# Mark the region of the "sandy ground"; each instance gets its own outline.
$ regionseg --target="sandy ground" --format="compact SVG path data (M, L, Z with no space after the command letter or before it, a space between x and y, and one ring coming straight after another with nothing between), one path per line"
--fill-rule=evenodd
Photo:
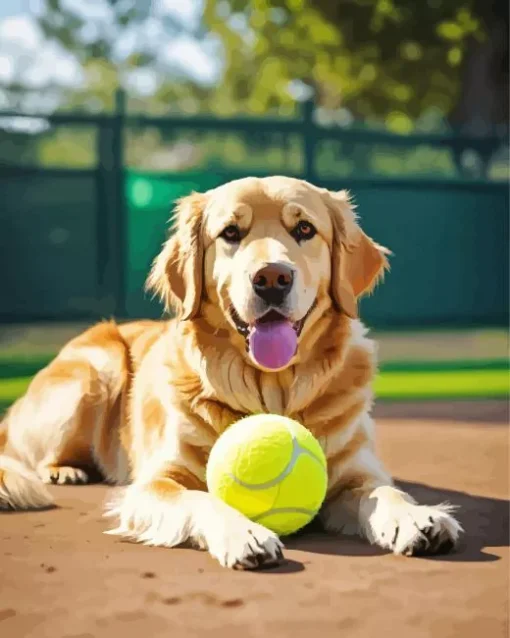
M426 419L411 418L408 414L419 414L415 406L380 407L379 445L381 455L402 486L423 502L432 503L448 500L461 506L459 516L467 532L458 551L450 556L427 559L394 557L358 541L311 532L287 541L286 563L277 569L258 572L230 572L220 567L205 553L192 550L143 547L101 533L108 526L101 516L102 503L112 490L102 485L52 488L60 506L47 512L3 514L0 518L0 636L7 638L155 638L162 637L239 638L275 636L286 638L316 637L471 638L506 638L508 634L508 511L508 435L505 404L466 404L434 410L429 405ZM472 418L461 421L463 411Z

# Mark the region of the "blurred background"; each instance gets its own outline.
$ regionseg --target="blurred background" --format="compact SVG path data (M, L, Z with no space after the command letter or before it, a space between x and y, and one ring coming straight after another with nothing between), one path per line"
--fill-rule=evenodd
M3 284L0 299L0 408L5 408L67 339L99 318L161 317L161 308L142 292L149 265L165 237L174 199L246 175L286 174L301 177L328 188L352 190L364 230L395 252L385 284L362 303L362 316L379 340L382 363L376 389L382 400L506 398L508 394L509 188L508 2L497 0L87 0L1 0L0 5L0 264Z

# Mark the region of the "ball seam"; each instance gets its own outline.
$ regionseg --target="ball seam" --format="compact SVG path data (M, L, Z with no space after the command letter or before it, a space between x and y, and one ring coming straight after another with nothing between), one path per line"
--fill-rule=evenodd
M247 489L254 490L264 490L275 486L278 484L290 475L297 461L301 454L305 454L312 458L325 470L322 460L309 450L300 446L299 442L293 433L291 433L292 441L292 449L291 456L286 466L279 475L270 480L263 483L252 483L246 482L236 476L232 473L228 473L229 477L238 485Z

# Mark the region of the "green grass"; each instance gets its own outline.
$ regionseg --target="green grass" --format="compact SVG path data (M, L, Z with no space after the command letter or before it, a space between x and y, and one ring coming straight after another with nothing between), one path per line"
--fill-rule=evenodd
M399 370L391 369L381 372L375 380L375 391L378 398L385 400L415 400L505 398L509 397L509 373L506 367L489 366L485 368L452 370L447 367L443 370ZM5 409L26 390L31 380L32 376L21 376L14 378L0 378L0 412Z
M409 399L469 399L492 398L506 398L509 394L509 374L507 369L478 369L471 370L424 371L392 371L382 372L377 378L375 384L375 391L377 396L382 399L402 400Z
M0 379L0 409L4 409L7 407L26 391L31 380L31 377L20 377L22 378L6 379Z

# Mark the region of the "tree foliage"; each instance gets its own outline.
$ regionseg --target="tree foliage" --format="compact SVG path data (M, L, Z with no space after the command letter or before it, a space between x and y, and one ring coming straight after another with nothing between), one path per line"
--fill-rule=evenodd
M190 28L173 17L153 12L154 4L144 0L90 0L90 4L101 8L102 18L91 18L91 13L80 10L80 5L62 0L45 0L45 7L37 19L47 38L57 41L81 61L88 93L100 104L111 107L115 90L133 70L159 70L159 82L147 104L152 112L163 112L171 107L190 112L205 110L227 115L242 111L261 115L276 108L283 114L295 111L296 95L304 95L303 87L311 87L320 105L332 111L362 120L381 122L400 132L411 130L417 119L431 113L464 122L482 118L492 123L508 122L508 3L504 0L249 0L203 0L203 18L191 34L197 38L213 35L221 45L222 55L218 57L220 81L208 87L159 66L157 42L142 36L148 20L160 20L166 41ZM122 55L119 44L126 36L134 39L129 55Z
M247 3L243 0L206 0L205 18L208 26L221 40L224 46L226 65L222 91L227 91L232 101L243 103L252 111L264 111L274 105L289 105L292 101L290 90L293 81L299 80L313 87L321 104L330 108L347 107L354 116L365 119L385 118L388 125L399 130L410 129L413 120L432 107L445 114L453 112L460 95L464 69L470 50L482 46L491 36L491 27L496 23L501 24L508 39L508 4L499 0L336 0L257 0ZM508 52L508 45L496 61L502 68L492 68L496 85L508 82L508 68L503 68Z
M56 43L74 56L82 67L81 89L70 95L67 106L78 104L85 106L88 101L92 107L111 108L114 103L115 91L122 86L129 88L134 73L146 70L156 77L152 98L152 102L158 102L157 93L164 86L163 94L168 94L174 86L177 94L183 93L182 70L160 56L161 46L186 33L195 38L203 38L205 33L200 24L197 29L181 21L173 14L160 10L154 10L153 3L143 0L90 0L86 3L72 3L65 0L43 0L41 9L36 16L38 24L47 40ZM187 85L193 93L194 86L191 80Z

